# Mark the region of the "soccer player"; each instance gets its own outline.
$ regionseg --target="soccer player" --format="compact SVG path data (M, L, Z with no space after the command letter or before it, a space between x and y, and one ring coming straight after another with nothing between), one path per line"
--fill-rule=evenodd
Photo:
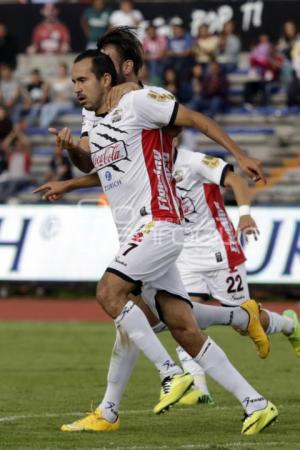
M128 301L128 294L142 282L144 288L155 291L160 314L173 336L196 362L200 364L209 375L237 398L243 406L247 415L243 423L242 434L252 434L259 432L275 419L278 414L276 407L255 391L230 363L222 350L199 330L191 310L189 299L181 282L175 263L182 247L183 238L182 217L174 183L170 183L170 176L167 172L172 168L172 148L164 139L161 128L168 125L191 126L203 130L237 157L244 159L239 148L214 122L177 104L172 96L152 89L143 89L126 94L112 111L107 113L106 98L115 77L115 71L110 59L106 56L87 51L79 55L74 62L72 73L76 96L81 104L103 116L103 120L90 131L89 140L92 160L104 190L108 196L121 243L121 248L97 286L97 300L120 328L124 330L132 341L161 369L162 357L158 363L154 354L154 335L144 316L132 301ZM65 431L75 431L79 429L91 429L90 423L102 418L98 408L95 413L64 427ZM168 393L169 385L164 379L162 401L153 409L157 414L171 404L163 397ZM186 390L191 384L187 380Z
M252 325L251 321L245 312L252 310L252 316L260 316L264 328L267 334L281 332L288 337L297 355L300 356L300 327L296 313L292 311L287 311L282 315L263 309L259 311L257 303L250 298L245 265L245 257L239 244L235 230L226 212L219 186L232 187L239 207L240 217L238 228L241 232L257 234L257 227L250 214L250 193L247 185L242 178L234 174L231 166L220 159L180 148L177 154L174 175L177 181L177 191L182 199L185 221L185 236L183 249L177 261L177 265L184 285L193 302L198 302L209 295L218 300L221 304L231 308L231 321L237 313L241 322L237 328L245 330L247 326L251 329ZM194 384L198 389L190 390L178 403L190 405L195 403L200 399L204 392L209 395L203 372L200 368L185 351L178 347L177 352L184 370L194 375ZM266 341L261 341L261 333L256 334L256 330L251 330L260 355L264 359L268 354L269 348ZM212 320L217 320L219 316L223 317L223 311L217 309L212 312ZM239 305L244 311L240 311Z

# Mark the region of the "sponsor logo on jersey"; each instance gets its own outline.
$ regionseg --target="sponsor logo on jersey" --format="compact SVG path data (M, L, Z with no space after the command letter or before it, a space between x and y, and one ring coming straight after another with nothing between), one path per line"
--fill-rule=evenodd
M239 248L238 243L235 237L235 232L232 225L231 224L228 220L228 218L225 211L224 210L216 200L214 203L217 213L217 218L220 222L226 233L228 237L228 242L231 251L236 253L240 253L240 249Z
M105 177L107 181L110 181L112 179L112 175L110 171L106 171L105 173Z
M162 175L163 166L161 153L159 151L154 149L153 151L154 157L154 161L155 167L153 171L154 173L157 177L157 183L158 197L157 197L159 209L164 210L170 210L168 199L168 197L164 183Z
M215 254L216 262L222 262L223 260L221 252L216 252Z
M107 185L104 186L104 192L106 192L110 190L120 186L122 183L123 182L119 179L117 180L116 180L112 182Z
M182 203L183 212L184 216L190 215L196 212L195 206L193 200L189 197L181 197Z
M102 148L95 152L91 153L92 161L96 169L103 169L106 167L111 166L114 168L115 164L123 160L128 160L127 150L125 145L123 141L119 141L106 147Z
M218 158L211 156L207 155L203 158L202 162L206 165L212 169L216 168L220 164L220 160Z
M147 95L149 97L159 102L174 101L175 97L171 94L166 93L162 93L151 90L150 90Z

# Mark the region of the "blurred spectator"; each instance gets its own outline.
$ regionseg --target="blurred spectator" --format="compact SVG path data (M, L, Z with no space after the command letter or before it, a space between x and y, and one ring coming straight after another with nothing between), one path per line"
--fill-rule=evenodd
M31 144L28 138L20 131L19 127L15 127L2 143L2 149L7 153L7 168L0 176L0 203L3 203L26 187L31 184L30 172L31 158Z
M130 0L121 0L119 6L120 8L112 13L110 17L110 23L111 27L126 26L132 27L136 27L140 24L143 19L142 13L138 10L134 9L134 2Z
M194 51L196 62L197 62L205 66L211 61L216 59L216 56L218 52L219 46L219 38L213 34L209 33L209 28L207 24L203 24L198 28L198 33L195 44Z
M55 147L55 151L53 156L49 164L50 169L45 178L45 181L60 181L69 179L73 177L72 169L70 161L68 157L64 155L59 147Z
M228 86L228 82L226 76L217 62L211 62L207 68L207 70L203 79L202 88L202 104L200 110L210 117L214 117L217 114L223 112L227 102Z
M296 72L294 72L293 75L292 79L288 87L287 92L287 105L290 106L300 106L300 78L298 77Z
M26 86L27 91L29 94L31 102L29 111L23 124L27 126L32 126L37 118L39 117L42 106L47 103L48 99L48 93L49 89L48 84L44 81L42 77L39 69L33 69L31 72L31 78L30 82Z
M253 74L255 74L259 77L264 77L265 72L269 69L269 55L271 47L269 36L266 34L262 34L259 36L259 40L257 44L250 53L250 65Z
M181 102L187 105L191 109L197 111L199 110L199 107L202 103L202 95L203 73L203 68L199 63L195 63L192 67L189 73L185 79L180 83L180 93L179 97Z
M64 24L57 19L58 14L58 10L53 3L47 3L41 10L41 14L46 18L34 28L32 41L32 45L27 48L27 53L31 54L38 53L67 53L70 49L70 38L68 29Z
M178 75L176 71L175 71L173 67L168 67L164 70L163 77L163 87L170 92L177 98L178 98L179 94L179 84Z
M191 35L187 32L185 30L182 19L178 17L174 17L170 22L172 26L172 30L173 36L169 38L167 55L168 59L168 65L173 67L177 71L179 76L181 76L193 62L192 52L193 42Z
M96 48L97 39L107 31L109 24L109 19L111 12L106 6L106 0L94 0L92 6L86 9L83 14L81 18L81 25L85 35L87 39L87 48Z
M13 36L9 33L5 24L0 22L0 65L4 63L10 65L14 69L16 68L17 56L18 49L17 48L17 44Z
M2 142L11 131L12 131L13 127L13 123L9 115L8 111L6 107L0 104L0 148L2 143Z
M143 41L143 46L145 54L145 59L148 70L148 72L151 83L155 84L159 84L161 81L164 68L164 59L166 55L167 45L167 40L165 36L158 36L156 27L152 24L150 24L147 29L147 34Z
M294 45L300 38L297 28L296 24L292 21L288 21L283 24L282 29L282 33L277 46L278 50L289 60L291 59L291 52Z
M18 123L21 117L22 113L24 109L28 109L30 105L30 99L28 95L21 85L19 81L15 79L13 70L8 64L3 64L0 69L1 78L0 79L0 101L7 109L12 119L13 123Z
M67 64L63 63L59 63L57 71L57 78L53 80L49 83L49 102L42 106L40 117L40 127L48 128L54 121L58 115L63 114L68 112L72 109L74 96L73 92L73 88L71 80L68 74Z
M251 69L249 73L249 80L245 84L244 98L245 100L246 106L252 106L258 94L260 97L260 104L267 107L271 102L271 96L272 92L280 87L280 83L281 69L284 62L284 58L278 51L276 47L271 44L267 35L261 35L259 39L259 43L250 54L250 61Z
M7 170L7 156L5 151L2 147L2 143L12 130L13 129L13 125L11 120L8 114L7 110L4 106L0 105L0 175L5 171Z
M241 48L241 43L239 37L234 33L235 27L233 21L229 21L224 24L223 32L219 38L219 48L218 61L226 71L228 73L232 72L238 68L239 56Z

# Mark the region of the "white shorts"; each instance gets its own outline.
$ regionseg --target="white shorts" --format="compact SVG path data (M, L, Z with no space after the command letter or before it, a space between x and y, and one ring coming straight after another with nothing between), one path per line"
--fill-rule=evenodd
M189 297L184 287L175 263L182 249L184 237L183 232L183 227L169 222L157 221L152 221L142 226L129 238L127 243L122 245L118 253L107 269L108 272L114 273L127 281L136 283L137 286L142 286L147 289L154 289L155 293L162 290L184 299L190 301Z
M198 272L194 272L190 270L186 270L182 265L179 266L180 274L184 285L189 295L199 296L202 294L206 294L210 295L224 305L233 306L237 306L250 298L245 265L241 264L234 269L228 269L230 268L208 271Z

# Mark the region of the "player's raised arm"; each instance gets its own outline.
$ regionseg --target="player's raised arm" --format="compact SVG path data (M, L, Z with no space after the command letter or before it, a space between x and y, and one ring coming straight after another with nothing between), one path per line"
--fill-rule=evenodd
M247 182L240 176L231 171L227 171L225 177L224 182L224 186L229 187L233 190L236 201L239 208L239 221L237 230L243 234L246 240L249 235L253 235L254 239L256 240L259 233L256 223L252 217L250 209L251 200L251 196L249 188Z
M266 179L262 167L262 162L246 155L236 143L219 127L215 121L199 113L193 111L181 105L179 105L174 124L179 126L192 127L197 129L211 139L229 151L235 158L238 164L243 171L255 181L262 180L266 183Z
M84 188L101 186L100 180L96 172L92 174L87 175L80 177L62 181L56 181L48 182L35 189L32 193L43 193L43 199L51 201L55 201L63 197L64 193L70 192L77 189Z
M66 127L59 131L55 128L49 128L50 133L56 136L56 145L62 149L60 150L66 149L72 162L77 168L85 173L89 173L93 168L93 166L89 150L89 143L88 136L82 136L80 139L79 144L75 144L72 135L71 130Z

